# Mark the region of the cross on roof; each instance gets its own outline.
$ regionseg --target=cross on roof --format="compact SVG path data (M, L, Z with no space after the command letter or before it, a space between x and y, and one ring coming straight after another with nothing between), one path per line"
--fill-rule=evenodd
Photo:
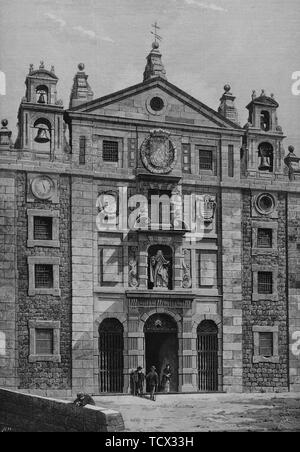
M154 31L151 31L151 35L152 33L155 37L155 42L163 40L162 39L162 38L159 34L158 36L157 30L160 30L160 27L158 25L157 20L152 26L154 29Z

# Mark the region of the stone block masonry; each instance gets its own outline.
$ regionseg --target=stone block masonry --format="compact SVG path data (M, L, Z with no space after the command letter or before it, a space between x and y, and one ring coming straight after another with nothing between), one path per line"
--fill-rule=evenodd
M242 392L242 344L241 340L242 328L241 324L242 316L242 284L241 280L242 264L242 242L241 229L242 207L241 193L232 190L224 191L222 193L222 229L223 251L223 363L224 373L223 380L224 390L230 392Z
M42 201L28 202L26 192L27 174L20 171L17 175L17 206L18 210L17 227L18 253L18 311L17 315L18 345L18 387L21 389L41 391L45 393L48 389L64 391L71 389L71 330L72 326L71 311L71 249L70 224L71 220L70 195L70 184L68 175L59 178L59 203L55 204L48 201ZM30 322L41 322L39 321L60 322L59 338L61 358L60 362L43 361L29 362L30 348L30 335L29 328ZM39 209L53 211L59 211L59 236L60 248L48 248L44 246L39 246L32 248L27 248L28 232L28 209ZM28 261L29 257L59 258L59 273L60 295L50 295L44 294L30 295L29 290L29 274Z
M9 427L18 432L122 432L125 428L122 416L119 412L98 407L88 405L82 408L75 407L72 402L61 400L57 400L0 389L0 427Z
M288 391L288 365L287 308L286 285L287 251L286 246L286 200L284 194L278 194L277 210L278 214L278 227L273 232L277 234L278 249L268 253L267 252L259 254L253 253L252 242L252 230L253 226L252 209L252 200L253 192L245 190L243 194L243 220L242 224L243 238L243 364L243 379L244 391L248 392L265 391ZM279 359L261 359L255 356L255 330L263 331L268 327L277 331L278 351ZM269 272L275 270L275 279L272 284L278 288L278 297L268 299L268 295L264 295L264 299L256 300L253 296L253 268L267 268ZM264 216L256 215L255 220L256 226L261 221L265 227L267 222L274 223L274 219Z
M16 309L16 214L15 191L16 187L15 176L7 171L0 171L0 385L13 389L16 385L16 336L15 331Z
M289 256L288 269L289 267L289 306L290 354L289 358L290 366L290 390L294 392L300 392L300 196L295 194L294 195L290 194L288 198L288 234Z

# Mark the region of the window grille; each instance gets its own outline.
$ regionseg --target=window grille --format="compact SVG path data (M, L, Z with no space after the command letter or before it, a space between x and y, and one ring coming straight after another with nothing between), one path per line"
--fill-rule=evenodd
M53 355L54 351L54 345L53 347L54 340L53 329L36 329L35 333L36 345L36 354L39 355Z
M48 241L52 240L52 221L53 221L51 217L34 217L34 240L44 240Z
M272 248L272 229L258 229L258 233L257 240L258 247L263 248Z
M200 150L199 160L200 170L212 170L213 168L213 162L212 151L204 151Z
M104 140L103 143L103 161L110 162L118 162L118 142L116 141L108 141Z
M262 332L264 333L259 333L259 354L260 356L269 357L273 356L273 333L271 332Z
M37 289L42 288L53 288L53 265L37 264L35 266L35 286Z
M272 294L273 292L273 276L272 272L258 272L258 293L261 294Z

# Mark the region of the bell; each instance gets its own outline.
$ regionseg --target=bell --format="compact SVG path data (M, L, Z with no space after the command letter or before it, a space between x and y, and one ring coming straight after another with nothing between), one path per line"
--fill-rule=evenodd
M261 158L261 162L259 168L259 170L264 171L269 171L271 168L271 166L269 162L269 158L265 156L262 156Z
M38 103L43 104L47 103L46 102L46 98L45 93L42 92L42 94L41 92L38 100Z
M46 143L50 141L50 140L48 136L47 130L43 128L39 128L38 131L37 135L35 139L36 142L41 143Z

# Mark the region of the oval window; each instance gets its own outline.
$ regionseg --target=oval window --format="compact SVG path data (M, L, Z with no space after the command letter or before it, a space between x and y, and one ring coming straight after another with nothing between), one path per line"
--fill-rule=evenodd
M260 212L264 214L268 214L272 212L274 210L275 206L275 202L273 197L269 194L262 194L258 196L257 201L257 207Z
M164 104L163 100L159 97L153 97L150 102L150 106L153 111L159 111L163 109L164 108Z

